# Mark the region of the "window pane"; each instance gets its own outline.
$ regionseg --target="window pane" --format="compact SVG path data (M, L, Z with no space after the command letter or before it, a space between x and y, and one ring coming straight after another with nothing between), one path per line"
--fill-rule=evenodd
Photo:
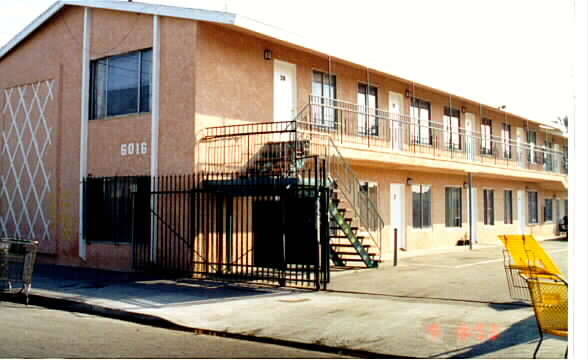
M152 50L147 50L142 52L141 53L141 78L140 101L140 112L151 112L151 93L152 71Z
M92 62L92 73L91 96L91 101L92 105L90 119L98 119L106 117L106 101L107 59L103 59Z
M432 223L432 185L422 185L422 213L423 211L422 218L422 224L423 228L431 227Z
M529 222L530 224L534 224L538 223L538 215L537 192L528 192L528 202Z
M413 228L422 228L421 213L421 200L420 185L412 185L412 199L413 224Z
M544 221L547 222L553 221L553 204L552 199L545 199Z
M461 210L461 188L446 188L446 227L462 227Z
M139 52L108 58L108 79L107 100L108 116L135 113L138 111L138 86L139 78L138 74L139 62Z
M512 209L512 191L510 190L505 190L504 193L504 223L507 224L512 224L513 222Z

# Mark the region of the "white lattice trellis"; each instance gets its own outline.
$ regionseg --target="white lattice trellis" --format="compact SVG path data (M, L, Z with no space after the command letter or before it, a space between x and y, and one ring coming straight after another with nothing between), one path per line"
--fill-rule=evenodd
M0 203L2 211L0 215L0 229L5 236L13 236L38 240L42 243L51 241L51 235L49 229L50 222L44 205L47 195L51 190L50 185L50 174L47 168L47 152L51 142L51 134L52 130L48 125L46 110L49 103L54 98L53 94L54 80L47 80L1 90L4 101L2 112L3 117L7 123L2 131L3 143L1 151L3 174L0 174Z

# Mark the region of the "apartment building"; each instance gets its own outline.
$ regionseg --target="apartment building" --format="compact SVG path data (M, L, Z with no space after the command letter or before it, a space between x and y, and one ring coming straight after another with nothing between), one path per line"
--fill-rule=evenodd
M96 206L83 191L88 178L193 174L211 166L242 165L248 153L223 143L222 158L211 159L210 152L220 153L209 135L251 125L292 123L297 141L303 141L328 163L328 185L338 190L357 223L354 230L342 230L358 253L371 246L371 259L389 261L395 252L395 229L397 251L452 247L467 244L498 244L497 234L528 233L543 239L558 236L557 221L567 214L567 136L561 130L467 98L467 94L452 94L333 56L268 26L234 14L138 3L99 1L58 1L0 50L1 179L0 210L2 235L38 238L45 262L123 270L131 269L138 235L153 239L153 231L104 231L131 213L122 211L105 221L82 222ZM92 199L124 198L119 188L96 195ZM372 245L354 244L360 237L371 238ZM332 235L332 253L341 252L335 239ZM279 136L272 130L267 141L275 143ZM144 186L135 181L128 191Z

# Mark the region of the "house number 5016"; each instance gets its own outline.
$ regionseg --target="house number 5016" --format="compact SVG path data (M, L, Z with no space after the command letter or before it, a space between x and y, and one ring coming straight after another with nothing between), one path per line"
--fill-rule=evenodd
M121 144L121 156L140 155L148 154L147 153L147 144L146 142L142 142L140 143L135 143Z

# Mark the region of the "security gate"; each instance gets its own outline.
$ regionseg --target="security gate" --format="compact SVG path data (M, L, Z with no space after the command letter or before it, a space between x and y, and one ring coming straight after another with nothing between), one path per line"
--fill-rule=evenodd
M131 242L133 250L133 269L140 271L234 281L243 281L320 289L329 281L328 228L328 192L324 161L313 158L306 161L307 166L294 172L275 175L264 173L204 173L174 176L140 177L87 178L84 183L84 196L87 212L84 216L86 239L110 238L119 242ZM112 225L105 226L103 219L108 219Z

